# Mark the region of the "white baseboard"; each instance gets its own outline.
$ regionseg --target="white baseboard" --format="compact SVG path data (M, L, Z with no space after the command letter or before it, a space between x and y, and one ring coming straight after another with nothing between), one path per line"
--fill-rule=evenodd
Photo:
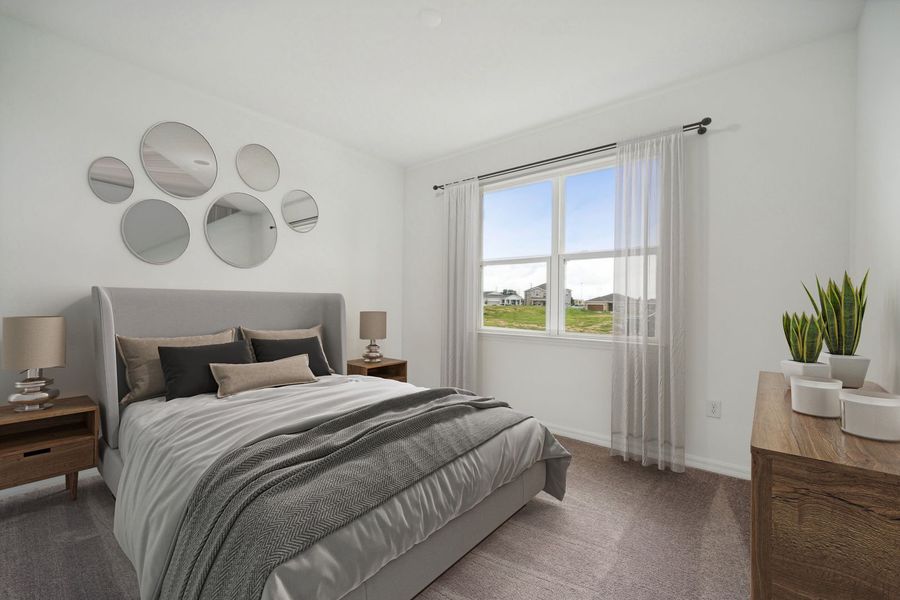
M739 465L735 464L686 453L685 458L685 462L686 466L728 476L746 480L751 480L750 468Z
M726 462L686 453L684 462L687 467L699 469L715 473L747 480L750 480L750 470L746 467ZM566 427L543 422L552 433L600 446L609 448L611 440L609 435L601 435L594 432Z
M609 447L611 442L610 437L597 434L593 432L565 427L541 421L552 433L600 446Z

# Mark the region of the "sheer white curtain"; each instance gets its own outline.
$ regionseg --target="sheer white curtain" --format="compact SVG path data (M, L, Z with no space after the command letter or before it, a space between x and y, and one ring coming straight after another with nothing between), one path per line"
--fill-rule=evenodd
M448 207L447 290L444 324L443 352L441 385L472 390L476 387L477 367L477 320L479 281L480 188L477 178L446 186L444 190L445 200Z
M615 345L613 368L611 454L678 472L684 471L684 295L682 206L683 164L683 132L679 128L617 144L616 219L615 236L617 253L614 274L614 333L621 338Z

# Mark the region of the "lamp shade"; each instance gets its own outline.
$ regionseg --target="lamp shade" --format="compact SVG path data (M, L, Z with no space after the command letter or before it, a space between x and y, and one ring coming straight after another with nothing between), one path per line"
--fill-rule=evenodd
M360 311L360 339L378 340L386 338L386 312L382 311Z
M66 363L66 333L65 318L61 316L27 316L23 317L3 317L2 364L3 370L20 371L28 369L64 367Z

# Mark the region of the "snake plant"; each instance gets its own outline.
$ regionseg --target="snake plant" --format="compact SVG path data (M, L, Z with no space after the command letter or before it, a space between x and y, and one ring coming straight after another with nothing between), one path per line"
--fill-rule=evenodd
M831 278L824 288L816 277L819 300L818 304L804 283L804 288L816 312L816 316L820 318L824 325L823 333L825 342L831 354L838 355L855 355L860 338L862 324L867 302L866 291L868 270L858 289L854 285L846 271L840 288Z
M823 343L823 322L818 316L809 316L805 313L789 315L786 311L783 316L783 326L786 339L790 348L792 359L797 362L813 363L817 362Z

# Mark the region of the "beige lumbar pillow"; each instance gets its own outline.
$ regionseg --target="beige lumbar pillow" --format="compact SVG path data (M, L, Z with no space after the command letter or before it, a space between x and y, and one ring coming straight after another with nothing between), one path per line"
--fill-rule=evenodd
M116 336L117 348L126 368L126 378L130 391L120 400L123 405L159 396L165 395L165 377L161 367L158 350L159 346L180 347L198 346L233 342L236 329L232 328L215 334L193 336L140 338L136 337Z
M269 362L238 364L212 363L209 366L213 376L219 385L218 392L218 397L223 398L240 392L280 386L314 382L318 380L309 368L308 355L303 354Z
M253 339L275 340L292 339L303 339L313 337L318 337L320 344L323 348L324 355L323 327L321 324L307 329L275 330L255 330L240 326L242 338L249 342ZM329 363L328 368L333 373L335 372Z
M316 336L322 341L322 324L306 329L276 330L257 330L248 328L241 326L240 328L243 339L247 340L258 339L274 340L283 339L301 339Z

